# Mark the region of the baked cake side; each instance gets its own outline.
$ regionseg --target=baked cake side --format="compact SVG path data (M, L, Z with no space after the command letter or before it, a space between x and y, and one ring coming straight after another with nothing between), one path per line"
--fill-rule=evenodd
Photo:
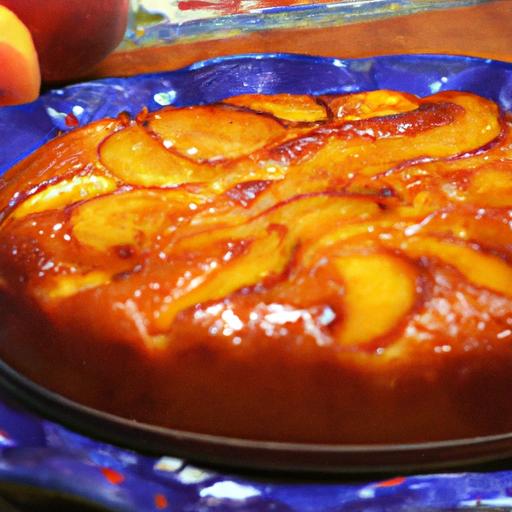
M425 98L385 90L341 96L243 95L216 104L143 112L136 118L105 119L56 138L10 170L0 182L0 356L15 369L41 385L88 406L128 418L183 430L251 439L344 444L431 441L512 431L512 344L512 124L491 101L468 93L444 92Z

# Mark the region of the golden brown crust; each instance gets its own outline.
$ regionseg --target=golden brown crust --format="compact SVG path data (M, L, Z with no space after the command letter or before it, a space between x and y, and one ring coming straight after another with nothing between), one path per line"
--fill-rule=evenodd
M512 430L512 413L507 406L512 378L512 126L492 102L468 93L448 92L421 99L391 90L341 96L243 95L216 105L166 109L134 119L103 120L54 140L9 171L0 190L0 356L28 377L72 399L119 415L179 429L255 439L329 443L409 442L457 438Z

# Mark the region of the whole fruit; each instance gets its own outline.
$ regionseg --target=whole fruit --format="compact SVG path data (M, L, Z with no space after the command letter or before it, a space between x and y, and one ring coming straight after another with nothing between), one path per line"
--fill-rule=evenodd
M40 73L37 55L30 32L24 23L10 10L0 5L0 106L19 104L33 101L38 97L40 86Z
M74 79L83 75L112 51L120 43L126 30L129 0L0 0L0 4L12 10L30 30L39 58L42 78L44 82L58 82Z

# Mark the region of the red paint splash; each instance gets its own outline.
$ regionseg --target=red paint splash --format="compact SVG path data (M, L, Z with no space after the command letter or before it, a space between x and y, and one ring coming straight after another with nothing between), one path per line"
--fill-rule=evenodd
M118 485L122 483L124 481L125 477L120 473L115 470L112 469L107 467L103 467L102 466L101 471L104 476L110 483L114 485Z
M205 9L224 14L236 14L247 13L259 9L263 9L313 4L314 3L321 3L326 4L333 3L340 0L322 0L321 2L310 0L221 0L180 0L177 7L182 11L189 11Z
M220 11L226 14L232 14L236 13L240 11L240 6L241 0L223 0L219 1L205 0L183 0L178 2L178 8L183 11L205 9L209 9L213 11Z
M396 477L394 478L380 482L375 486L378 487L391 487L399 485L405 482L407 478L403 477Z
M66 126L71 127L75 127L79 125L79 122L77 118L73 113L68 113L65 118L65 122Z
M154 496L154 500L156 508L160 510L168 507L168 501L166 497L162 494L157 494Z

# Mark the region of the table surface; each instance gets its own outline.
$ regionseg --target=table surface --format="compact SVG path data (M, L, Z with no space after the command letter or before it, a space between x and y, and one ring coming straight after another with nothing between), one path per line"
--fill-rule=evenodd
M512 0L495 0L488 3L449 10L440 10L390 18L371 22L323 28L284 29L255 32L223 39L174 44L163 47L145 48L113 53L95 68L88 78L98 78L108 76L130 76L134 74L178 69L199 60L220 56L244 53L273 52L299 53L332 57L346 58L365 57L375 55L411 53L440 53L463 54L508 61L512 61Z

